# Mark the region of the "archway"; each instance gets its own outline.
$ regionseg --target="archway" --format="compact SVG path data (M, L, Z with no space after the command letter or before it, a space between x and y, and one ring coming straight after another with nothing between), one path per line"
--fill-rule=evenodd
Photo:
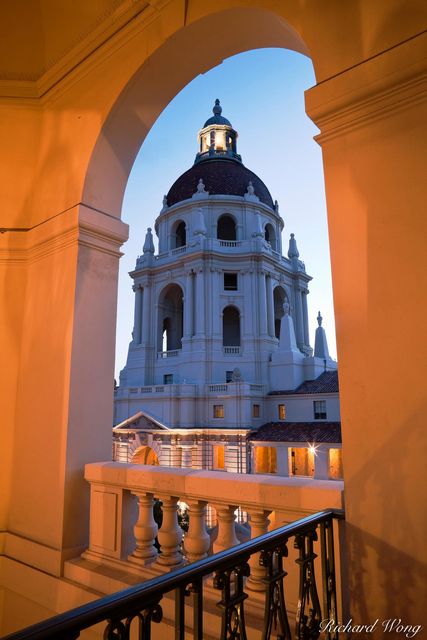
M283 287L279 285L274 288L273 296L274 304L274 314L275 334L276 338L280 340L280 333L281 319L284 313L283 309L283 305L285 302L289 302L286 292Z
M217 238L221 240L234 241L237 239L236 230L236 224L234 218L229 215L225 214L220 216L217 223Z
M168 351L181 349L182 345L181 341L183 336L183 292L180 286L174 283L169 285L162 290L159 297L158 306L158 328L157 351Z
M135 464L142 464L146 465L159 466L159 461L158 456L154 450L148 445L144 445L137 448L134 452L132 456L131 462Z
M273 250L276 251L278 250L277 243L276 232L272 224L268 222L265 226L265 230L264 235L266 242L268 242Z
M186 225L184 221L180 220L173 225L172 232L171 245L172 243L171 249L183 247L186 245Z
M223 311L223 347L240 347L241 342L240 327L240 312L235 306L226 306Z

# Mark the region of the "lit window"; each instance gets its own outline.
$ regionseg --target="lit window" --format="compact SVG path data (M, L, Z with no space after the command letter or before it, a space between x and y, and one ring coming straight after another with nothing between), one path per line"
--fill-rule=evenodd
M216 418L224 418L224 405L213 405L213 417Z
M232 370L230 371L226 371L226 381L227 383L232 382L233 376L233 372Z
M238 273L224 273L224 290L229 291L235 291L238 289L237 274Z
M279 404L278 407L278 416L279 420L285 420L286 418L286 408L284 404Z
M163 379L163 384L173 384L173 374L164 374Z
M252 409L253 409L252 412L254 418L259 418L260 416L260 405L258 404L253 404Z
M261 446L254 446L254 457L255 473L259 473L263 474L270 473L277 473L277 451L275 447Z
M213 468L215 469L219 469L221 470L225 468L225 446L223 445L214 445L213 448Z
M313 402L314 412L314 419L318 420L319 419L325 419L327 418L326 405L326 401L322 400L320 401L315 401Z

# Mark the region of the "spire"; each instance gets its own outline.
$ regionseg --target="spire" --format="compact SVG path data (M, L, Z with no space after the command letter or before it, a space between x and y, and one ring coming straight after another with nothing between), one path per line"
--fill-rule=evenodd
M236 142L238 134L229 120L222 115L222 109L219 98L217 98L212 109L213 115L204 124L198 135L199 149L195 159L195 163L204 160L224 158L236 160L241 162L241 157L237 153Z
M320 358L327 360L330 359L327 341L326 333L322 325L323 319L320 312L320 310L317 317L318 325L315 335L315 339L314 356Z
M295 258L299 258L299 254L294 233L291 233L289 243L288 256L290 259Z
M143 247L143 254L154 254L155 250L151 228L147 228L147 230Z
M290 304L286 301L283 305L284 314L281 319L279 347L278 348L279 353L292 352L296 352L300 353L297 346L293 322L292 318L290 314Z

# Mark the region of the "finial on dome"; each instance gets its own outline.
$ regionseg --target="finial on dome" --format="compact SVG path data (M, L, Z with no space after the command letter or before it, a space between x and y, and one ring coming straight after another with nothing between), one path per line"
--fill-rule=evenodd
M321 328L323 319L322 317L320 311L318 313L317 319L319 328L320 326Z
M255 192L252 181L249 181L248 184L247 188L247 192L245 192L249 195L254 195Z
M200 193L204 193L206 192L205 185L202 179L203 178L200 178L197 185L197 192Z
M299 254L298 250L294 233L291 233L290 236L289 247L288 252L288 256L290 259L295 258L299 258Z
M217 115L221 115L222 112L222 108L220 104L220 100L218 98L215 100L215 104L212 110L215 116Z

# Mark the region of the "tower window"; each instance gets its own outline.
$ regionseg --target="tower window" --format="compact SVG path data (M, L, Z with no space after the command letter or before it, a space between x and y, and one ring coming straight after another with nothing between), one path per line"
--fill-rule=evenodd
M259 418L260 416L260 405L258 404L253 404L252 407L252 414L253 418Z
M240 314L238 309L233 306L227 306L223 312L223 346L240 346Z
M224 405L213 405L213 417L216 418L224 418Z
M227 291L236 291L238 288L238 282L237 273L224 273L224 290Z
M279 420L285 420L286 418L286 406L283 404L279 404L278 407L278 416Z
M234 220L231 216L227 215L223 215L218 219L217 228L217 238L223 240L236 241L236 225Z
M173 384L173 374L164 374L163 379L163 384L167 385L168 384Z
M226 381L227 383L232 382L233 376L233 372L232 370L230 371L226 371Z
M314 415L314 419L318 420L327 418L326 403L327 402L323 400L321 401L313 401Z

